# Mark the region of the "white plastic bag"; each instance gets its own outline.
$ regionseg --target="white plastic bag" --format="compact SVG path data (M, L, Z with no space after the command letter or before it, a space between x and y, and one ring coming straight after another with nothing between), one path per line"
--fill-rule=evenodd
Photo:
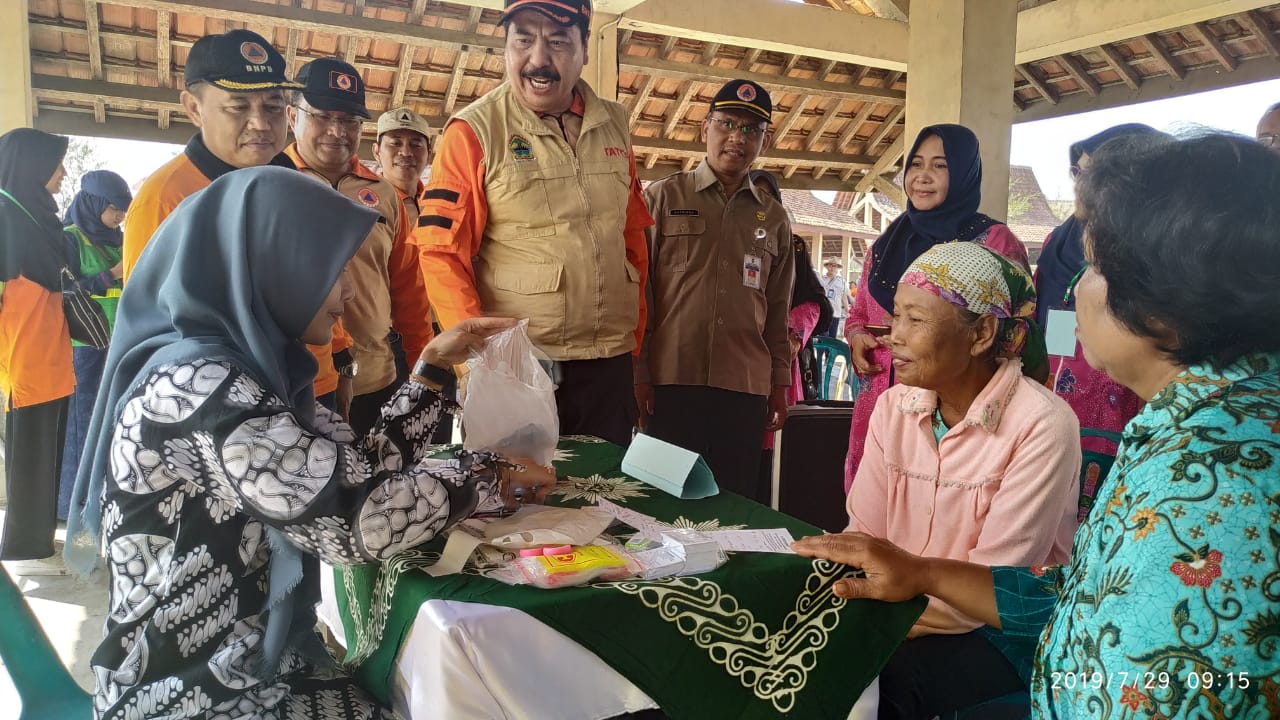
M527 336L527 319L513 327L490 337L483 350L468 360L462 405L465 448L469 450L491 450L512 458L528 458L550 467L559 436L559 425L554 383L539 362L540 354Z

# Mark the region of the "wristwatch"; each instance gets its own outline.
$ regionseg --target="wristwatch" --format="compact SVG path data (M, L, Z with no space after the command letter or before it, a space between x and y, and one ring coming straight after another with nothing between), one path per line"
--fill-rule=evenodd
M359 371L359 364L357 361L353 361L336 369L338 374L343 377L348 378L355 378Z

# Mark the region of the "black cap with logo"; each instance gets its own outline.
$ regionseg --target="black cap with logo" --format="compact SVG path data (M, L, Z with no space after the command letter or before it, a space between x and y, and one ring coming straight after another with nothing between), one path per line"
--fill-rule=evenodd
M768 92L761 86L749 80L735 80L727 83L717 92L711 103L710 110L735 110L744 111L759 117L767 121L771 121L772 103Z
M249 30L233 30L228 33L204 36L195 41L188 54L184 72L184 83L188 88L202 81L231 92L249 92L273 89L298 89L302 86L287 79L285 59L265 38Z
M302 94L308 104L319 110L345 112L367 118L371 117L365 105L365 85L357 69L344 61L334 58L318 58L304 65L297 74L297 81L302 84Z
M592 4L590 0L505 0L503 13L499 21L500 26L507 23L514 14L522 10L529 9L538 11L559 25L566 26L579 25L583 27L589 27L592 14Z

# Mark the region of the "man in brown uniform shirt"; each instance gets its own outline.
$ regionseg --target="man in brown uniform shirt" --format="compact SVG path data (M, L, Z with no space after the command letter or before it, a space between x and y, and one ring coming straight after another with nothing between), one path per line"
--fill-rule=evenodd
M767 144L771 102L767 92L755 83L740 80L727 83L716 95L700 131L708 149L706 158L691 172L679 173L651 184L644 193L657 224L649 230L650 273L648 325L635 373L637 399L642 414L648 414L647 433L703 455L721 486L760 501L767 501L767 490L759 485L758 468L764 431L780 428L787 414L785 390L792 380L787 324L795 271L786 209L747 180L750 167Z

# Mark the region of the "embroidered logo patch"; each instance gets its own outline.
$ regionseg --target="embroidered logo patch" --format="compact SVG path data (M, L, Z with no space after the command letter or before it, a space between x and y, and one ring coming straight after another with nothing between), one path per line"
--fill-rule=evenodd
M513 156L517 160L533 160L534 156L531 143L528 139L520 135L512 135L509 141L509 147Z
M745 102L752 102L756 99L757 95L756 91L753 86L743 83L737 90L737 98Z
M757 220L762 222L766 220L767 216L764 211L756 211L756 216Z
M258 65L267 63L269 57L267 51L258 43L251 41L246 41L241 44L240 49L240 53L245 60L253 64Z
M363 204L370 207L376 207L379 202L379 198L377 194L369 188L362 188L357 193L357 199Z
M350 74L337 71L331 71L329 80L329 84L331 88L340 90L345 92L356 93L356 78Z

